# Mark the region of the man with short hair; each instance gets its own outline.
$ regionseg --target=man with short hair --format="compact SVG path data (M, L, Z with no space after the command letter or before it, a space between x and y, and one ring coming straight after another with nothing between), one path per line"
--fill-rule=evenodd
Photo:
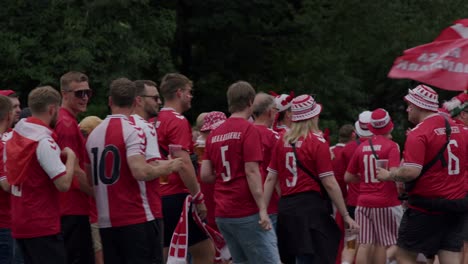
M136 84L125 78L120 78L111 82L110 89L109 104L112 113L89 134L86 145L91 162L94 188L98 214L98 221L102 242L105 263L120 264L149 264L158 263L156 253L158 244L155 217L151 209L149 194L151 190L147 190L145 182L154 180L163 175L167 175L180 169L182 161L178 158L167 161L159 161L155 164L147 162L145 155L147 145L145 132L128 119L135 109Z
M3 158L4 154L4 146L6 142L11 136L11 132L7 132L12 126L14 119L13 105L10 99L6 96L0 95L0 184L2 188L0 191L0 263L14 263L15 253L20 253L15 251L15 243L11 235L11 223L10 200L10 187L7 181Z
M437 113L439 105L437 93L431 88L422 84L411 90L404 98L408 105L408 120L417 126L408 133L405 145L403 165L397 169L390 172L384 169L378 168L378 180L387 181L405 182L409 200L409 207L404 213L398 233L397 246L397 257L398 263L415 263L418 251L430 258L437 254L441 263L460 263L461 257L460 250L463 244L461 233L462 223L460 215L452 212L433 211L429 208L422 208L411 204L412 197L429 198L442 198L449 201L463 199L466 193L465 188L466 140L462 131L453 121ZM437 154L443 150L442 155ZM434 164L430 160L435 160Z
M28 104L32 113L32 117L20 120L16 125L11 139L6 143L6 159L7 179L11 186L12 235L19 243L26 264L33 263L61 264L66 263L66 254L60 226L60 215L59 192L66 192L70 187L75 170L76 157L73 151L66 147L61 151L54 139L55 135L52 129L56 123L61 98L59 93L51 86L34 88L28 95ZM65 157L66 163L62 163L61 156Z
M21 107L18 94L16 93L12 90L0 90L0 95L7 96L10 100L13 106L14 117L13 124L13 125L16 124L19 120L21 112Z
M133 122L145 132L146 138L146 148L145 155L147 162L151 163L162 158L161 157L158 145L156 130L153 124L152 124L147 121L151 118L156 117L160 109L161 101L158 90L155 83L149 80L137 80L135 83L136 88L135 107L133 113L129 118ZM148 198L148 203L155 218L156 238L157 238L155 247L156 263L163 263L163 238L162 205L159 187L159 179L155 179L150 181L145 181Z
M81 72L71 71L61 76L60 81L60 85L62 97L62 103L58 115L58 120L55 129L57 136L57 142L61 149L68 147L73 150L79 161L80 170L81 177L75 177L69 191L60 194L60 200L62 219L61 217L62 232L67 252L67 263L72 264L90 264L94 263L94 258L90 224L89 220L90 208L90 196L92 196L92 189L84 172L89 164L89 159L86 152L85 145L85 140L79 128L77 120L78 115L86 110L87 104L92 94L92 90L90 89L87 76Z
M262 144L263 160L260 167L260 171L262 176L262 182L265 182L268 173L267 169L269 165L273 148L281 136L275 131L271 129L277 112L276 104L274 100L273 96L260 92L255 97L252 108L253 115L255 120L254 123L255 127L262 136L261 139ZM277 192L273 192L267 210L274 229L276 230L279 196Z
M169 73L164 76L161 82L160 88L160 92L164 99L164 106L159 113L156 125L160 150L166 157L169 152L169 145L173 144L180 145L183 151L177 151L183 161L183 168L178 173L170 174L167 181L161 181L160 189L162 198L164 222L164 252L166 258L173 234L180 217L185 199L189 193L194 197L201 192L196 176L196 172L191 160L190 155L194 153L191 127L188 121L182 114L190 109L193 96L193 83L186 76L176 73ZM193 264L199 264L212 263L214 256L214 249L212 243L208 238L204 230L200 229L192 217L188 217L188 245L192 258ZM203 202L194 204L198 213L203 220L206 216L207 212L206 206Z
M276 234L272 229L265 202L259 164L263 160L262 153L261 137L257 129L246 120L252 115L252 107L256 92L248 82L240 81L233 84L228 88L227 95L230 117L215 130L211 132L206 141L206 152L202 162L201 175L202 182L215 182L216 211L215 212L216 222L229 248L234 263L269 263L276 264L280 263Z

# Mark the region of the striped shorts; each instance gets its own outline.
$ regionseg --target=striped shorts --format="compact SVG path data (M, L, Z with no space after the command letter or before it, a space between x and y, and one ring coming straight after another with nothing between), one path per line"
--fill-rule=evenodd
M360 226L360 231L358 241L361 244L373 244L383 246L396 245L398 230L403 212L401 206L397 206L380 208L373 208L357 206L355 214L356 216L356 221Z

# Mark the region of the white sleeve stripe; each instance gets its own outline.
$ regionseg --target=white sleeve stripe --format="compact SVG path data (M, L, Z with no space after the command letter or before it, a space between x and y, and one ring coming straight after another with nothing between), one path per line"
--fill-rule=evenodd
M321 178L331 176L335 175L334 174L333 171L328 171L330 172L325 172L318 175L320 179Z
M419 164L415 163L403 163L403 166L410 167L422 168L423 166Z
M268 166L267 171L273 173L273 174L277 174L279 173L275 170L269 167Z

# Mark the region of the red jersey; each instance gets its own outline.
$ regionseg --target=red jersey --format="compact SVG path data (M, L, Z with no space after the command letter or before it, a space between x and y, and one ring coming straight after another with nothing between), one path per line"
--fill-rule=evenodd
M11 185L11 206L12 236L15 238L32 238L60 234L60 216L59 193L53 181L66 174L66 167L62 162L60 156L61 151L55 141L53 131L41 121L33 117L20 120L16 125L11 139L6 144L6 169L8 182L12 182L15 179L22 179L18 185Z
M260 135L253 125L243 118L230 117L221 125L210 133L206 141L205 155L203 160L210 160L216 174L215 191L214 195L216 204L215 215L217 217L240 218L258 213L258 207L250 191L245 172L245 162L256 162L260 163L263 159Z
M363 138L359 138L359 139L347 143L343 149L342 154L342 170L346 171L347 168L355 151L359 145L363 142L367 140L368 139ZM346 200L346 204L350 206L356 206L359 194L359 183L348 183L347 193Z
M159 147L162 148L161 152L168 153L168 144L177 144L182 146L182 148L192 154L194 150L192 138L192 129L187 119L182 115L178 113L172 108L162 108L158 115L156 125L156 131L157 129ZM168 183L165 184L161 184L160 188L161 192L161 196L164 196L182 193L188 193L188 190L177 172L168 176Z
M68 147L73 150L76 156L79 160L80 167L85 170L85 164L89 162L85 147L85 140L80 130L75 116L74 116L65 108L61 107L58 114L58 118L55 130L57 137L57 142L61 149ZM79 184L74 176L70 190L66 192L60 192L61 215L89 215L90 211L90 204L88 195L83 192L79 189Z
M398 199L398 194L396 184L388 181L382 182L377 179L376 164L376 158L372 151L369 140L367 140L359 145L354 154L348 167L347 171L352 174L360 176L360 184L359 191L360 191L357 203L358 206L375 208L390 207L400 205L401 203ZM398 145L391 140L383 136L380 135L371 137L372 143L375 153L379 160L388 160L388 168L399 167L400 161L400 154Z
M464 123L464 122L458 119L453 119L455 123L459 125L462 130L462 131L464 134L465 139L468 149L468 128ZM465 168L465 189L468 194L468 157L466 160L467 165L466 163ZM468 154L468 150L467 148L467 152Z
M337 144L331 147L330 146L330 150L332 155L332 164L335 177L339 185L342 192L344 198L346 198L347 192L346 184L344 180L345 169L346 169L343 165L343 160L342 153L345 146L345 144L341 143L337 143Z
M465 135L461 128L455 124L453 120L449 120L452 130L449 143L444 153L444 157L447 162L447 167L443 167L440 161L436 162L418 181L415 186L409 193L411 195L418 195L423 197L434 198L458 199L465 196L465 180L466 146ZM445 125L444 119L441 115L435 114L426 118L413 129L410 132L405 143L404 162L403 166L410 166L422 169L423 166L431 161L446 142Z
M4 228L11 229L11 223L10 200L10 194L0 189L0 228ZM0 181L7 180L6 175L4 164L4 154L5 148L4 148L6 141L10 139L13 133L10 132L6 132L0 135Z
M264 183L268 173L267 168L270 163L272 151L276 143L280 137L278 133L270 129L263 125L255 125L255 127L261 135L261 139L263 152L263 160L261 164L260 170L262 175L263 181ZM268 214L275 214L278 212L278 208L279 196L275 190L272 194L268 208Z
M134 114L135 115L130 116L130 120L137 126L142 128L145 133L146 137L146 150L145 155L148 162L150 162L161 158L158 145L156 130L154 126L138 115ZM161 219L163 218L162 211L162 204L160 195L159 178L154 180L145 182L148 197L150 206L155 218Z
M98 216L98 223L101 228L125 226L154 220L154 216L151 210L145 182L136 180L133 176L128 165L127 158L136 155L145 155L146 147L146 139L144 131L140 128L131 123L127 117L123 115L110 115L92 131L87 140L86 147L91 160L94 187Z
M292 148L290 144L284 142L284 135L276 144L274 148L271 161L268 170L273 173L277 174L280 185L282 196L286 196L304 192L313 191L320 192L320 187L314 179L296 165L296 159ZM306 138L301 137L296 143L297 158L300 160L301 164L317 177L321 178L330 176L334 176L328 142L318 133L309 133Z

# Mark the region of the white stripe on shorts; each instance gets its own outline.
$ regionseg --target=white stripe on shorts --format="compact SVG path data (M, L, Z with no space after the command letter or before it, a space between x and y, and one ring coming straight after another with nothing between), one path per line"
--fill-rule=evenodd
M355 214L356 216L356 221L360 226L360 233L358 239L359 243L364 244L374 244L384 246L396 245L398 230L402 216L402 207L398 206L379 208L373 208L357 206Z

